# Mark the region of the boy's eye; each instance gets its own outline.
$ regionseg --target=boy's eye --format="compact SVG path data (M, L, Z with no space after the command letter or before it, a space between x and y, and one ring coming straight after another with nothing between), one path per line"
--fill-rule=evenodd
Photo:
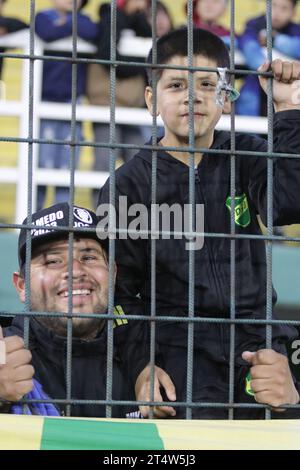
M183 83L181 82L172 82L169 86L169 88L174 89L178 89L183 88Z
M206 81L205 81L201 83L201 86L206 89L209 90L214 90L216 88L216 84L212 82Z

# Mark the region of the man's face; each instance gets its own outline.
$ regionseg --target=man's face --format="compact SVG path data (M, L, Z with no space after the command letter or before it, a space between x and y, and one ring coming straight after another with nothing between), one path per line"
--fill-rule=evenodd
M52 0L53 6L54 8L63 13L72 12L73 8L74 1L72 0ZM81 5L82 1L83 0L77 0L77 9L79 9Z
M30 278L31 296L31 310L45 312L68 312L69 293L68 288L69 273L68 268L68 240L60 240L41 245L34 253L31 264ZM96 240L85 238L74 240L73 255L72 303L73 307L72 312L80 314L107 313L108 291L108 264L100 244ZM86 336L87 331L92 334L93 329L99 327L99 322L103 323L103 320L87 318L73 318L73 335L80 337ZM42 320L58 334L64 335L66 331L67 318L56 318ZM25 283L23 279L23 284L19 285L19 293L21 301L25 302Z
M194 113L192 117L189 116L189 100L188 71L182 70L165 69L162 74L157 85L157 113L161 115L165 129L164 145L176 146L187 145L189 141L189 121L192 118L194 124L195 144L201 146L205 146L209 144L213 135L215 126L222 114L222 109L216 103L216 90L218 77L216 72L197 71L193 73L194 90L193 103ZM217 67L216 61L198 55L194 57L194 67ZM188 62L187 57L174 56L168 65L187 66ZM146 90L146 100L149 111L152 113L152 89L148 87Z
M286 26L290 22L291 22L295 13L295 9L292 0L272 0L272 24L273 28L278 30Z
M217 22L221 16L225 13L227 6L227 0L198 0L196 7L196 11L202 20L206 22Z

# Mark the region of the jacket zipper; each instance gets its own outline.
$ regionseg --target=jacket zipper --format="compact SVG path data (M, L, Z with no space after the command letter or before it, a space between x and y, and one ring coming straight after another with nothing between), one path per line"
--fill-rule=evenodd
M208 243L209 259L210 257L211 263L211 267L213 275L215 282L216 289L220 303L221 307L224 307L224 305L222 293L222 289L220 285L214 258L211 248L210 243ZM195 175L195 185L198 190L200 198L204 203L205 201L200 183L200 177L198 167L195 167L194 171ZM220 332L222 348L223 355L223 359L225 359L224 342L224 335L223 326L224 325L220 324Z

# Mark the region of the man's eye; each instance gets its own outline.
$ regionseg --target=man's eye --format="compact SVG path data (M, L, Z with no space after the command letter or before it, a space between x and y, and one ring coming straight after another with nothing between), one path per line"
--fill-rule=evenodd
M87 255L83 257L83 261L87 261L89 262L96 261L98 260L96 256L91 255Z
M48 266L60 264L61 262L61 260L59 259L50 259L46 260L45 264Z

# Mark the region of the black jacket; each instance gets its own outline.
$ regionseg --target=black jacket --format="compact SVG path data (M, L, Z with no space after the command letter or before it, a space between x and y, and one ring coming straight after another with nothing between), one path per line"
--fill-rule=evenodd
M195 316L228 318L230 314L230 240L226 238L216 238L206 237L203 249L195 251ZM156 315L188 316L189 253L186 249L187 239L165 239L156 240ZM151 239L116 240L116 261L118 268L116 298L126 313L150 314L151 272ZM236 282L235 287L236 317L240 319L263 319L266 315L266 257L265 244L263 240L240 239L236 241ZM196 171L195 191L197 204L205 204L205 233L230 233L230 159L230 155L205 154ZM257 217L258 213L267 224L267 158L247 155L236 157L236 206L237 210L236 233L253 235L261 233ZM273 223L277 226L300 222L300 159L274 158ZM134 203L141 203L150 208L151 200L152 156L151 151L141 150L133 159L116 171L116 204L118 221L118 197L124 195L128 196L128 206ZM182 206L189 203L189 168L162 149L158 152L157 185L157 204L166 203L170 205L178 203ZM230 325L201 323L195 325L194 347L207 352L217 361L229 362ZM274 118L274 151L297 154L300 148L300 110L277 113ZM265 347L265 326L247 324L236 327L236 364L246 365L240 354L246 349L253 350ZM122 339L127 342L126 350L131 352L135 378L149 360L149 352L143 336L138 347L139 333L133 330L142 327L142 322L129 322L127 335ZM187 347L187 325L182 323L158 322L156 329L156 349L159 358L159 344L169 344ZM236 150L267 152L267 143L264 139L244 134L236 134ZM285 354L285 342L297 336L296 328L287 326L273 326L273 348ZM230 133L216 131L212 148L230 150ZM99 203L109 202L109 181L100 191ZM277 296L273 291L273 304Z
M35 370L34 378L41 384L45 392L53 399L66 399L66 382L67 366L66 362L67 342L66 338L59 337L45 327L36 319L32 318L30 324L29 348L32 354L32 364ZM106 366L107 336L105 330L95 340L87 341L73 338L72 347L72 399L83 400L106 400ZM120 360L115 358L113 366L113 400L134 400L129 391L128 384L120 370ZM105 417L105 405L86 404L71 405L71 415L81 417ZM23 337L24 331L24 320L16 316L11 326L5 330L5 336L17 335ZM113 417L125 418L126 411L134 407L114 406L112 410ZM66 405L56 405L64 416Z

